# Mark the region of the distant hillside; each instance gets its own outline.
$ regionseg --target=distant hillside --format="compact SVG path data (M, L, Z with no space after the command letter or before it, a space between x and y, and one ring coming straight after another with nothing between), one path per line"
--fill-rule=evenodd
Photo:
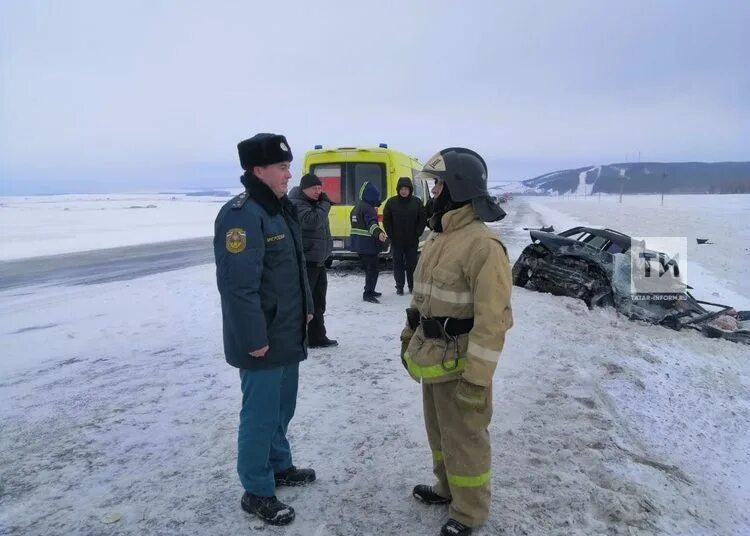
M522 181L523 186L536 192L589 194L600 193L618 193L622 190L625 194L658 193L663 190L672 193L750 193L750 162L690 163L667 163L646 162L642 163L620 163L557 171Z

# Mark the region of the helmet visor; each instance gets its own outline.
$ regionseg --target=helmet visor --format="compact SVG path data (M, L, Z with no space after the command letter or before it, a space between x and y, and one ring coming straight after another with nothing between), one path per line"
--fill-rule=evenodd
M422 179L430 181L443 181L442 175L436 172L423 170L416 173L414 177L416 179Z

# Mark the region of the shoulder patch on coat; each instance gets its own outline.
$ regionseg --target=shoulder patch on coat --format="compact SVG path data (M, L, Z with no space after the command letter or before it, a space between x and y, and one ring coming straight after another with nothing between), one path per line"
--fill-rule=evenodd
M239 228L233 228L226 232L226 249L231 253L238 254L246 249L246 231Z
M232 204L232 209L239 209L243 207L246 202L248 198L247 192L242 192L242 193L238 195Z

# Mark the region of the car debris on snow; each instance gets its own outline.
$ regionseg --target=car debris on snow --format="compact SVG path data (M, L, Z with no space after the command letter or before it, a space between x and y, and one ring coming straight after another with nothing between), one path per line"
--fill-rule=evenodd
M668 293L634 294L631 288L632 261L659 263L658 270L670 271L672 261L662 252L647 249L645 243L615 230L586 227L575 227L556 234L551 226L538 229L529 229L532 243L525 248L513 266L513 281L515 285L539 291L582 299L589 307L612 306L630 319L645 321L678 330L685 328L700 330L705 336L750 344L750 311L737 311L730 306L696 299L686 286Z

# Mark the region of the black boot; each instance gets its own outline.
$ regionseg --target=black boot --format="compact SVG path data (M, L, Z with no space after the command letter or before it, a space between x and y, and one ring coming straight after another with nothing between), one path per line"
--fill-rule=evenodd
M305 485L312 482L317 478L314 470L305 468L301 469L291 466L291 467L281 472L274 474L275 484L277 487L284 486L298 486Z
M380 302L377 298L377 297L372 294L363 294L363 301L369 302L370 303L379 304Z
M309 348L321 348L325 347L338 346L338 342L336 340L330 339L327 337L319 341L309 342Z
M380 292L374 291L373 290L372 295L376 297L381 297L382 295L382 293Z
M247 512L255 515L267 523L273 525L286 525L292 522L295 517L295 512L293 508L279 501L275 496L267 497L258 496L245 492L241 500L241 508Z
M469 536L472 532L472 528L461 523L451 518L445 523L441 529L440 536Z
M396 287L396 294L400 296L404 295L404 292L403 287Z
M421 484L414 487L413 492L413 496L418 500L426 504L433 505L439 505L451 503L451 499L442 496L434 492L431 486Z

